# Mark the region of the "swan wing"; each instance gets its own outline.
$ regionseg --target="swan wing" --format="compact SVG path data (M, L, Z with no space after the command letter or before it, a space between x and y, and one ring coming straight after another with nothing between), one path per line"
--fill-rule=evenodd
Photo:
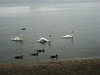
M11 38L11 40L15 41L19 39L19 37L14 37L16 38Z
M61 37L68 38L74 37L70 35L66 35Z
M23 40L23 38L15 37L16 38L11 38L12 41L19 41Z
M42 42L46 42L49 41L45 38L43 37L38 40L36 41L41 42L44 43Z

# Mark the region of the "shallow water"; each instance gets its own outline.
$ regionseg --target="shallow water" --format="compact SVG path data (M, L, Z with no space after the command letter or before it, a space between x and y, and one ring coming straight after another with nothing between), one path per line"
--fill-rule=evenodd
M81 59L96 58L100 58L100 39L99 41L100 36L99 31L100 33L100 14L99 16L100 10L100 2L91 2L79 3L78 2L74 3L33 3L16 6L1 6L0 9L1 10L0 13L0 63L6 63L23 62L42 61L44 61L53 60L49 58L51 55L55 55L58 54L59 59L57 60L70 59ZM48 34L51 34L51 42L49 45L48 42L43 44L37 42L38 39L42 37L48 38ZM23 42L19 42L11 41L11 38L19 36L20 35L24 35ZM74 31L74 37L75 38L71 39L62 38L62 36L66 35L71 33L71 31ZM39 49L45 49L45 53L39 53L39 56L31 56L31 54L37 52L35 51ZM13 58L17 55L23 55L25 59L21 60L17 60ZM26 27L26 30L22 30L20 29L24 27Z

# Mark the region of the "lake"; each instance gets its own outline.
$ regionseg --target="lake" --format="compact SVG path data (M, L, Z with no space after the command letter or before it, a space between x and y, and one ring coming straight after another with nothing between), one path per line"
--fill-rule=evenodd
M57 2L51 3L40 2L36 3L32 2L33 3L28 3L16 5L10 5L0 6L0 63L8 63L25 62L44 61L52 61L57 59L50 59L50 56L58 54L58 59L56 60L61 60L80 59L95 59L100 58L100 3L99 1L97 2L72 2L66 3L68 2L59 3L61 2L55 3ZM48 42L44 43L41 43L37 42L38 39L42 37L48 38L48 35L51 34L51 41L49 45ZM16 37L21 35L23 35L23 42L16 42L11 40L11 38ZM36 53L37 52L35 51L40 49L45 49L45 53L39 53L39 56L31 56L32 53ZM66 35L71 33L71 31L74 31L74 37L69 39L65 38L62 38L62 36ZM14 59L15 56L19 56L17 55L23 55L24 57L24 59L23 60L19 59L19 60ZM26 29L27 30L21 30L24 26Z

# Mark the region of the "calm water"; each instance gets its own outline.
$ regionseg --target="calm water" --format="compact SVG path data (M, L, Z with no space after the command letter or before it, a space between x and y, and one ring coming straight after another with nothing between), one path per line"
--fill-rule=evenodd
M0 6L0 63L5 63L24 62L43 61L44 61L53 60L48 57L51 55L59 54L58 55L59 59L57 60L70 59L81 59L96 58L100 58L100 2L76 2L74 3L31 3L20 5L15 5ZM48 38L48 34L51 34L51 42L49 46L48 42L43 44L37 42L38 39L42 37ZM20 35L24 35L24 42L20 43L20 42L11 41L11 38L19 36ZM37 49L45 49L45 53L40 53L39 56L31 56L31 53L35 53ZM74 38L72 39L67 39L61 37L64 35L71 34L69 33L73 30L74 32ZM13 58L17 55L23 55L25 59L21 60L17 60ZM21 30L22 27L26 27L28 29L25 31Z

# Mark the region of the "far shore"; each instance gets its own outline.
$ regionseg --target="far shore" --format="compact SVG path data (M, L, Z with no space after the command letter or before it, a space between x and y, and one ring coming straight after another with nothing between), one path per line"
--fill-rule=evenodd
M38 62L22 63L16 63L4 64L0 64L0 75L100 75L100 59L79 59L77 60L66 60L50 61Z

